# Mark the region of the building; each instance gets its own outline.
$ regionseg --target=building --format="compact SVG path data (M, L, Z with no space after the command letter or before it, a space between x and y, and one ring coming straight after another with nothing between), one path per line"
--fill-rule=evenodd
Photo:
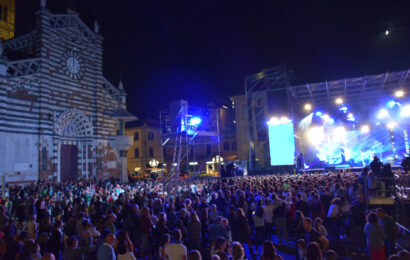
M10 39L14 37L15 29L15 0L0 0L0 40L6 40Z
M118 89L104 77L102 71L103 38L99 33L98 23L94 25L94 31L85 25L77 13L53 14L45 6L45 1L41 1L42 8L35 13L35 25L33 31L15 38L5 41L0 51L0 174L6 174L6 182L27 182L54 178L59 181L81 177L88 178L102 178L115 177L124 179L124 166L126 167L126 151L130 143L129 137L116 135L122 132L121 115L125 113L125 93L121 83Z
M254 121L252 127L256 137L254 142L255 160L258 168L270 167L269 158L269 143L267 134L268 134L266 122L268 117L267 109L262 109L267 107L267 95L262 94L258 100L252 104L252 113L256 114L261 112L264 116L257 117L265 119L262 122ZM243 161L249 161L250 143L249 130L250 132L249 112L247 100L245 95L231 97L235 112L236 139L238 160Z
M133 142L131 147L129 148L127 156L128 168L129 173L134 173L134 172L138 174L145 173L148 168L154 168L161 163L161 153L160 130L158 122L150 121L142 122L130 122L126 127L126 135L132 137Z

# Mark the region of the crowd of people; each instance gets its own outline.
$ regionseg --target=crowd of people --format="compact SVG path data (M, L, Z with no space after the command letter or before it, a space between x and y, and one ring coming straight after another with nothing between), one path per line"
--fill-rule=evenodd
M0 259L63 259L67 260L96 259L100 260L153 259L185 260L189 259L247 259L278 260L283 258L277 249L282 247L293 248L298 260L337 259L337 242L346 240L353 255L375 259L409 259L409 253L403 250L398 252L396 247L397 225L386 209L369 210L366 199L373 194L372 173L365 168L361 174L351 173L338 173L291 175L266 175L262 176L187 180L178 187L171 188L162 181L146 180L131 184L124 184L87 180L70 181L59 183L51 181L22 186L7 186L5 199L1 201L0 216Z

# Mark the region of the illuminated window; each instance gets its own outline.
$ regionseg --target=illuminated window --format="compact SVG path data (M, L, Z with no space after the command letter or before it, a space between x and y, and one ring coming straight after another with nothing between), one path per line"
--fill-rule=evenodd
M139 150L140 149L136 148L134 150L134 158L139 158Z
M148 139L149 141L153 141L154 140L154 136L153 132L148 132Z
M134 135L134 141L138 141L139 139L139 132L135 132Z

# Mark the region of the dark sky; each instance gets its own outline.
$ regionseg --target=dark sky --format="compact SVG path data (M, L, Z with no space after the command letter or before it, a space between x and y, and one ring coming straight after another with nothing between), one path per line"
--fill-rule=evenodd
M75 7L82 19L91 27L95 18L99 21L104 39L104 75L117 86L118 79L122 77L127 93L128 110L143 119L158 117L158 111L166 107L167 102L182 98L193 104L200 105L212 102L217 103L227 97L244 93L244 77L270 67L285 63L295 71L295 84L329 80L401 70L410 69L410 18L408 1L296 1L180 0L76 0ZM16 0L17 33L26 31L32 22L33 11L39 9L39 0ZM48 0L47 7L53 12L63 12L66 6L66 0ZM391 32L385 37L386 29Z

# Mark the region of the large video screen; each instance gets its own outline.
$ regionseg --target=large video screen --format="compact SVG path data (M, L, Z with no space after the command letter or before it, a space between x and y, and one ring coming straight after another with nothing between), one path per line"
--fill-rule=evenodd
M269 137L270 157L272 166L285 165L293 165L294 163L295 146L294 131L293 122L277 124L269 124L268 128L269 130Z
M305 138L305 149L303 149L305 162L308 167L314 168L323 167L327 165L336 165L347 164L353 166L362 166L369 165L375 155L385 162L394 160L399 162L404 155L409 153L408 129L405 127L397 127L393 132L393 137L388 128L377 128L365 133L359 130L351 130L335 136L335 131L324 131L323 135L320 139L313 143Z

